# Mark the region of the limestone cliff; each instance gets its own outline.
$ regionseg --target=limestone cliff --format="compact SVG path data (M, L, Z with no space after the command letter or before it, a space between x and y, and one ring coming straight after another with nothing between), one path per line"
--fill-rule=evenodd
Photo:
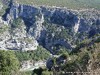
M64 47L68 49L68 50L72 50L75 46L77 42L78 43L85 39L86 38L90 38L96 34L100 33L100 11L94 9L88 10L90 9L84 10L73 10L65 8L55 7L36 6L24 5L15 3L11 3L10 7L9 12L4 12L7 13L3 15L3 22L7 22L8 29L6 33L5 31L6 34L3 34L1 38L0 36L0 39L3 39L0 41L1 45L1 49L22 50L35 50L39 43L40 44L44 47L49 50L53 53L54 51L54 49L59 51L60 47ZM18 24L19 25L15 24L16 25L14 27L14 22L16 23L16 20L19 19L22 21ZM3 25L1 24L0 24L1 27ZM16 26L17 25L17 28Z

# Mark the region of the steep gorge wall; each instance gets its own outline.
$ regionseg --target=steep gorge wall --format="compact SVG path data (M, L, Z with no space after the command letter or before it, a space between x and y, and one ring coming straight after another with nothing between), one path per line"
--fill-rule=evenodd
M40 44L44 46L46 48L52 52L53 52L53 48L56 46L62 46L66 47L66 48L71 50L76 43L73 42L84 40L85 38L89 38L98 33L100 33L100 11L94 10L77 10L77 11L64 8L56 7L46 7L42 6L38 7L34 6L25 5L13 3L12 4L10 8L10 13L9 11L5 17L7 22L8 22L10 28L11 26L13 21L19 18L22 20L22 24L20 28L22 29L17 28L17 30L15 29L16 31L12 30L17 33L13 33L15 34L19 34L16 36L14 34L13 39L15 36L15 40L19 42L19 37L22 39L22 38L26 38L35 39L32 41L31 41L32 43L23 43L23 47L21 46L22 44L21 42L19 48L17 46L17 50L23 49L21 50L23 50L27 47L27 50L30 50L30 47L34 48L33 44L35 44L35 46L39 46L36 43L36 42ZM61 35L70 36L66 38L66 39L62 37L63 38L59 38L60 36ZM53 29L49 29L51 28L54 26L55 30L54 28L54 32ZM65 30L65 34L61 32L64 30ZM10 47L10 49L14 49L15 46L12 47L14 48ZM58 39L56 35L56 34L57 33L58 35ZM11 46L15 44L12 43L12 45L10 44ZM18 36L20 35L24 35L23 36ZM12 36L12 32L10 35ZM30 44L30 46L26 46ZM24 39L24 40L22 42L26 40ZM58 32L57 30L58 28ZM22 31L23 29L23 33ZM37 41L35 42L33 41ZM66 35L67 34L69 35ZM15 43L16 45L16 42Z

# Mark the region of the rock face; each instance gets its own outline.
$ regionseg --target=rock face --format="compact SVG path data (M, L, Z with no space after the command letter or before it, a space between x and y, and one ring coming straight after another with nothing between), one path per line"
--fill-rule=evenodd
M39 43L40 44L44 47L51 51L53 54L54 50L53 52L54 49L59 50L59 46L64 47L70 50L74 47L77 41L79 41L83 40L88 37L89 38L90 38L94 35L98 33L100 33L100 11L94 10L77 10L77 11L64 8L52 7L42 7L44 6L39 7L26 5L16 4L18 3L12 3L11 7L10 8L10 12L6 13L7 15L2 17L5 17L6 22L10 25L7 26L9 27L8 29L12 28L12 32L7 31L6 34L1 37L0 38L4 37L3 38L5 39L2 39L1 49L21 50L35 50ZM14 29L13 28L13 21L17 19L20 18L22 21L19 29L18 27ZM28 41L28 42L26 41L27 39ZM18 40L19 39L21 40Z
M32 37L27 36L27 34L25 30L26 28L24 24L22 23L20 24L22 24L20 28L17 28L13 29L15 28L10 28L8 24L4 21L1 19L0 26L0 49L3 50L21 50L25 51L30 50L36 50L38 45L37 41Z

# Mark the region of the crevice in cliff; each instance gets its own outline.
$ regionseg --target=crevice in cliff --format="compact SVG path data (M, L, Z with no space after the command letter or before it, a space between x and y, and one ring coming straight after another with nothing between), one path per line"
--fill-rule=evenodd
M2 17L4 21L7 21L7 16L10 12L10 10L13 4L13 0L10 0L8 7L5 11L5 13Z

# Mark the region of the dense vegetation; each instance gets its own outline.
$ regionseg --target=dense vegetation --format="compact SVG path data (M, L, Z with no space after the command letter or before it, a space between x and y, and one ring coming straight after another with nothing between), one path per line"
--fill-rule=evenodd
M30 74L31 75L33 73L31 72L19 72L20 64L22 61L29 60L39 61L40 60L45 60L49 58L50 57L50 53L42 47L40 45L37 50L33 51L26 52L18 51L4 51L0 50L0 75L2 74L3 75L14 75L14 73L21 75L29 75Z
M49 58L50 57L50 53L45 49L43 47L39 46L37 50L25 52L20 51L16 51L15 53L17 57L19 60L19 61L32 60L37 61L41 60L45 60Z
M89 46L88 44L83 47L82 47L76 50L79 52L74 52L68 53L70 54L66 56L72 60L65 59L67 60L65 63L58 65L57 64L53 66L52 71L56 71L54 73L58 75L62 75L63 70L65 73L65 75L66 75L66 72L94 72L94 71L98 73L100 72L97 70L100 70L100 50L99 52L100 49L99 44L100 46L100 42L95 42L95 43ZM59 73L57 72L55 67L57 66L59 69ZM100 41L99 39L96 40ZM89 43L88 41L87 43Z
M26 0L16 0L20 3L25 4L30 4L34 5L32 4L39 5L46 5L55 6L59 6L71 8L75 9L86 8L95 8L100 9L100 0L92 0L94 1L88 0L28 0L30 1Z
M99 52L100 48L100 42L95 42L95 43L89 46L87 45L84 46L86 47L79 48L77 54L76 52L72 52L68 54L65 54L67 53L60 55L66 58L65 59L66 61L65 62L58 65L56 60L58 59L56 58L52 58L54 64L51 69L51 71L41 69L43 70L41 71L38 69L35 71L38 72L34 74L37 75L67 75L66 72L90 72L91 74L89 75L92 75L93 72L100 73L99 71L100 69L100 50ZM100 41L98 38L97 41ZM70 59L70 60L67 59L71 58ZM40 72L42 73L38 74ZM50 74L51 73L53 74Z
M13 21L11 26L13 27L11 28L20 28L22 23L22 20L19 18L18 18Z
M4 51L0 50L0 75L11 75L12 73L12 75L18 71L19 69L19 62L14 52L15 51Z
M43 25L46 29L46 34L44 39L43 40L44 43L42 44L45 44L45 41L47 37L50 41L46 41L46 42L51 43L55 42L57 40L68 41L72 41L72 36L71 32L72 34L70 27L69 29L65 28L63 27L65 26L61 26L56 24L45 22L44 21ZM65 48L65 46L64 46L60 43L58 44L54 44L52 47L53 53L55 53L59 50ZM67 49L66 48L66 50L67 50Z

